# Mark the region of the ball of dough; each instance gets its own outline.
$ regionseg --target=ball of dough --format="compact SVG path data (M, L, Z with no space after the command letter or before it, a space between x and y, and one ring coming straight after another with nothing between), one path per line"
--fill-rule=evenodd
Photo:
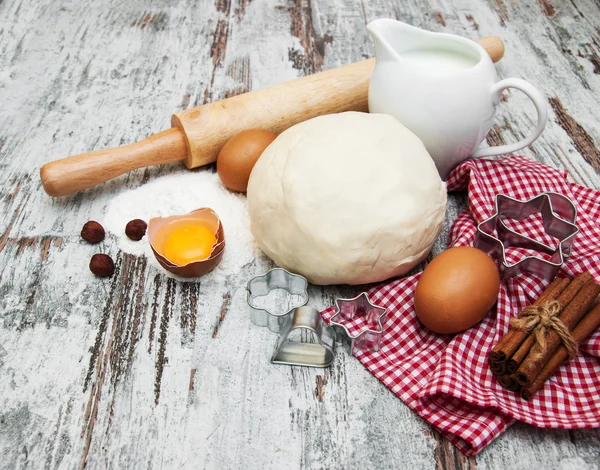
M280 134L260 157L251 174L247 193L252 232L259 246L278 266L302 275L315 284L362 284L380 281L406 273L427 256L442 227L446 202L446 187L440 178L434 163L421 141L393 117L381 114L347 112L314 118L294 126Z

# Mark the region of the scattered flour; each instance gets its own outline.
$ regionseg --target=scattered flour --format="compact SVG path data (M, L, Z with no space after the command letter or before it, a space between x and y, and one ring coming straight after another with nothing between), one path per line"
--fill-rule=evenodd
M217 174L207 170L193 171L186 171L159 178L140 187L120 194L111 201L103 223L106 230L116 236L119 248L125 252L138 255L145 255L153 265L169 276L176 277L160 267L151 249L146 236L139 242L130 240L125 234L125 226L130 220L138 218L147 221L154 217L161 217L187 213L200 207L210 207L217 213L223 225L226 239L226 247L222 261L214 270L203 277L203 279L223 280L225 276L237 273L257 256L260 256L260 251L250 231L250 223L245 195L230 192L222 184Z

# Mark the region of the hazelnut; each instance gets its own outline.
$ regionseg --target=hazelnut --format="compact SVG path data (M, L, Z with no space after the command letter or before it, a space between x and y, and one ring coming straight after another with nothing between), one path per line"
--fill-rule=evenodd
M106 277L111 276L114 272L115 268L114 263L111 257L105 254L96 254L92 256L89 266L90 271L94 274L99 277Z
M88 221L83 227L81 231L81 237L86 241L93 244L101 242L105 237L105 231L101 224L95 221Z
M138 241L142 239L146 232L147 226L146 222L140 219L134 219L127 223L125 230L127 237L134 241Z

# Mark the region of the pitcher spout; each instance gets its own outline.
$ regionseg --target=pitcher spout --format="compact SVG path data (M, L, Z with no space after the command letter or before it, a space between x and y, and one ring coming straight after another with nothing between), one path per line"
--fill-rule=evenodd
M375 44L376 55L377 61L400 61L402 51L413 48L415 43L421 40L427 33L427 32L396 20L383 18L372 21L366 27L372 38Z
M383 19L378 19L369 23L366 27L374 42L375 48L375 54L378 61L393 61L397 59L397 55L392 48L387 38L390 25L389 22L393 20Z

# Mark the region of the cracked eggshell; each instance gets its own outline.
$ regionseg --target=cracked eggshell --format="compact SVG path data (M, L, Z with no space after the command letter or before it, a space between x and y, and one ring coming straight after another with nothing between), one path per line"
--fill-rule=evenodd
M217 266L221 260L225 249L225 236L222 224L217 214L211 208L200 208L184 215L175 215L167 217L159 217L150 219L148 226L148 239L153 252L160 265L165 269L176 275L183 277L199 277L209 272ZM173 230L182 226L199 223L214 231L216 242L209 257L203 260L194 261L184 265L178 265L173 263L165 256L163 251L165 242L168 236Z

